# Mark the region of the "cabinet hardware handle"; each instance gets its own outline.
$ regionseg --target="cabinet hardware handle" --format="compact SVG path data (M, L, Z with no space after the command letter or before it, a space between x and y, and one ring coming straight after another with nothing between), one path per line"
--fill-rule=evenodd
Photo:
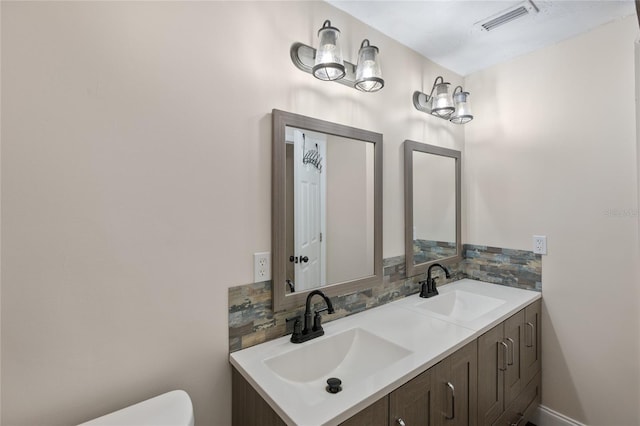
M534 345L534 340L535 328L534 324L530 322L526 322L526 327L527 325L530 329L529 335L529 339L528 339L530 343L528 343L527 342L526 347L533 347Z
M445 416L446 420L451 420L455 418L455 390L454 386L451 382L447 382L446 385L450 390L451 392L451 416Z
M520 425L525 418L523 414L519 413L518 414L519 418L518 419L516 422L510 424L510 426L520 426Z
M406 426L406 425L402 418L398 418L396 421L399 426Z
M509 360L507 363L507 365L513 365L514 363L514 340L511 338L507 337L506 339L511 345L510 350L507 352L511 355L509 355Z
M506 371L507 369L507 356L508 348L507 344L503 341L499 342L498 342L503 348L504 349L503 353L502 362L502 368L499 367L499 370L502 371Z

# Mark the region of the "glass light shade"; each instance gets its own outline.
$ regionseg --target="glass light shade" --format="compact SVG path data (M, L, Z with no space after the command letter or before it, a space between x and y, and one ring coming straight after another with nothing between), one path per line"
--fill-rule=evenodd
M455 92L453 97L455 105L455 112L450 116L450 121L457 124L464 124L472 120L473 116L471 112L470 104L468 98L470 92L463 92L465 91Z
M441 83L437 84L434 83L434 87L432 91L432 104L431 113L435 115L442 117L447 117L456 110L453 105L453 101L451 96L449 93L449 87L450 83L446 82Z
M374 92L379 90L384 86L384 82L379 64L377 60L377 55L379 51L377 47L369 45L369 40L365 39L362 43L359 51L356 72L356 76L355 87L361 91L370 92Z
M321 28L318 32L319 42L319 46L316 52L315 64L312 70L313 75L318 79L328 81L341 79L345 74L345 69L342 57L342 54L339 42L340 32L337 28L331 26L330 20L326 20Z

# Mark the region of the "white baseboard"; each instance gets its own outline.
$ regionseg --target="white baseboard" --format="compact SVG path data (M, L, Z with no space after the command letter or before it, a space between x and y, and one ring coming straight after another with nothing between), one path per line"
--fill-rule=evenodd
M553 410L543 405L539 405L532 418L531 422L538 426L585 426L584 424L579 422Z

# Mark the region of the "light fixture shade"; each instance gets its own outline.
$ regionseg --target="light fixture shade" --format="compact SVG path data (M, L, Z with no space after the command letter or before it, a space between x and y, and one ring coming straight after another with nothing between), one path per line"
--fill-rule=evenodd
M443 77L438 77L434 83L434 87L432 89L431 101L432 101L431 113L441 117L449 117L454 111L453 101L451 96L449 93L449 87L450 83L444 82L442 78ZM439 78L441 82L437 84L438 78Z
M457 124L464 124L472 120L473 118L468 97L469 97L469 92L463 91L462 87L458 86L454 91L453 99L455 104L455 112L450 116L450 121Z
M318 79L327 81L338 80L345 76L345 69L342 57L341 47L339 42L340 32L337 28L331 26L330 20L326 20L321 28L318 32L319 42L319 46L316 53L315 64L312 70L313 75Z
M362 43L359 51L356 72L356 76L355 87L359 90L367 92L374 92L383 88L384 84L380 67L377 57L379 51L376 46L370 46L369 40L365 39Z

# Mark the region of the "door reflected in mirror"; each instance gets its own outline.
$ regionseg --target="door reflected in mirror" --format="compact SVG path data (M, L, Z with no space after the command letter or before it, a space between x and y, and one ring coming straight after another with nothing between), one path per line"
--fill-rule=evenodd
M407 140L404 143L405 163L405 252L407 276L414 276L425 272L431 264L453 262L461 259L461 196L460 192L461 180L461 153L458 151Z
M418 151L413 151L413 248L414 252L413 265L436 261L457 255L456 240L456 159Z
M374 144L339 136L286 126L286 217L293 219L286 222L286 252L288 259L286 271L286 294L303 291L374 275Z

